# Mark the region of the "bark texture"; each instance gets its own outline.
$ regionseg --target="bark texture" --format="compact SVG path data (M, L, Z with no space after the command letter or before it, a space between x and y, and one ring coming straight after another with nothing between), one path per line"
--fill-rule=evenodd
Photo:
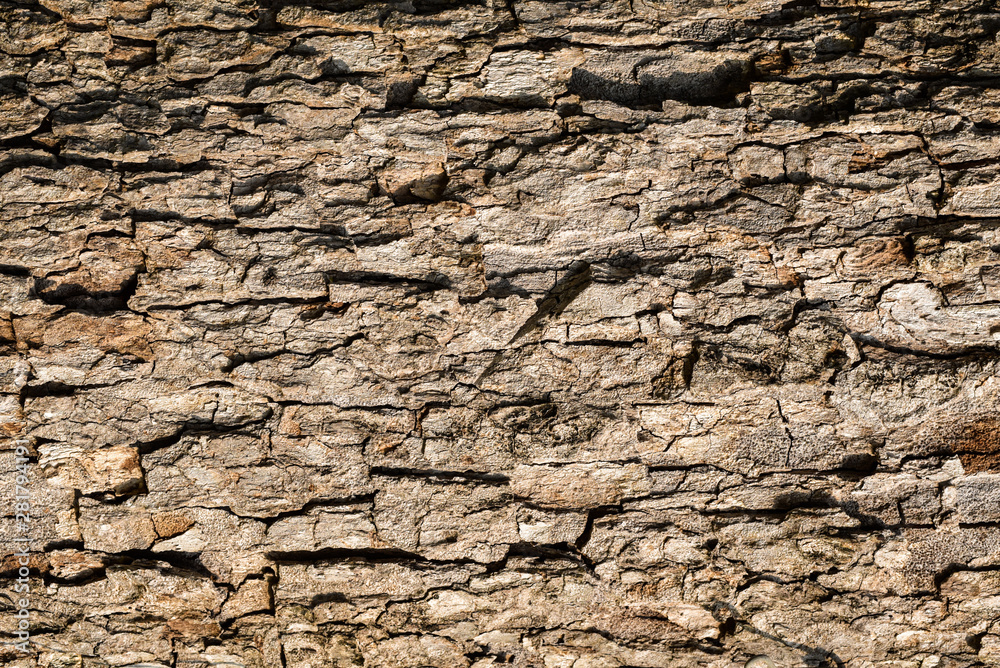
M2 645L0 660L17 667L478 668L500 665L546 668L735 667L757 654L788 666L928 668L1000 664L1000 46L994 2L935 0L412 0L399 2L260 0L3 0L0 5L0 418L3 434L2 574L14 580L14 439L31 442L33 653ZM0 630L12 634L17 620L3 612Z

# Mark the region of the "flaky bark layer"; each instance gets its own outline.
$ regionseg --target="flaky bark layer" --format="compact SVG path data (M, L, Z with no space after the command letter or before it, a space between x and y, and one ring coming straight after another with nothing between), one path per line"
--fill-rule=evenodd
M507 665L555 668L734 666L762 653L784 666L972 666L1000 662L1000 427L997 372L1000 331L1000 51L994 6L976 2L585 1L252 2L240 0L0 3L0 402L7 490L17 439L28 439L33 457L32 655L0 648L6 666L476 667ZM17 529L10 503L0 521L5 550ZM13 633L17 620L4 613L0 630Z

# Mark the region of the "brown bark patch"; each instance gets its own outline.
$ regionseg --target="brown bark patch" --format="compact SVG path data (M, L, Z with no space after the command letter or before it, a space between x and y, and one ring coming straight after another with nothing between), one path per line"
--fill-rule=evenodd
M182 618L174 618L167 622L167 626L162 635L167 638L201 638L218 637L221 633L221 628L219 624L213 621L194 620Z
M193 520L179 513L164 513L151 516L154 528L159 537L164 539L176 536L190 529L194 524Z
M963 425L951 446L952 450L958 457L966 473L989 472L995 472L1000 471L1000 420L988 417Z

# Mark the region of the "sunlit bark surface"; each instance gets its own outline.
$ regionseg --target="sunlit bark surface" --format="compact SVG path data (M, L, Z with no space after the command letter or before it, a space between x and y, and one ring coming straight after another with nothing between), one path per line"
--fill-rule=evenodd
M1000 48L995 3L970 1L560 0L254 2L238 0L0 1L0 420L4 500L0 510L4 635L15 632L14 447L26 441L31 453L31 653L0 645L2 665L51 667L442 668L731 668L763 653L778 667L952 668L1000 663Z

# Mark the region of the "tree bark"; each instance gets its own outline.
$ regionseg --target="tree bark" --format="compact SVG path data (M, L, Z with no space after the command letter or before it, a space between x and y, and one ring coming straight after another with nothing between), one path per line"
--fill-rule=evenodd
M30 646L0 645L4 665L293 668L682 667L789 666L940 668L1000 663L1000 356L1000 22L993 3L883 0L558 0L408 1L187 0L0 2L0 415L5 503L0 514L5 603L0 631L17 640L20 568L29 560ZM30 521L17 517L15 485L30 496Z

